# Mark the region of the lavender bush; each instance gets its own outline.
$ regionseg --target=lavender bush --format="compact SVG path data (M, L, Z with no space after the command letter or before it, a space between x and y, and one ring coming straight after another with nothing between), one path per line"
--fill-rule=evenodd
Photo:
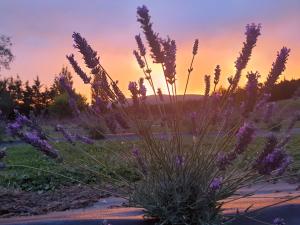
M79 33L73 33L74 48L79 51L91 74L86 74L77 62L73 53L66 56L77 74L81 77L84 83L90 85L95 100L87 112L101 119L112 133L116 133L120 128L133 130L141 140L133 146L132 150L121 153L123 158L132 163L139 178L136 182L129 182L117 174L111 177L104 174L105 178L113 178L112 184L117 186L123 196L129 198L131 205L144 207L146 216L158 219L159 224L219 225L224 222L222 208L226 199L234 194L238 189L254 183L282 176L293 160L285 149L292 128L299 116L292 119L286 132L281 135L269 134L265 139L264 145L260 147L253 144L258 137L259 129L254 120L268 100L270 90L284 70L290 50L284 47L280 50L267 78L261 87L259 83L260 76L258 72L247 73L246 96L242 105L236 105L234 95L261 32L261 25L247 24L245 33L246 39L235 63L235 75L228 78L228 88L221 93L217 92L222 68L217 64L213 75L204 75L205 87L204 96L199 109L188 116L193 126L192 136L184 135L186 116L184 108L185 98L179 99L177 94L176 53L176 41L168 37L164 38L154 31L147 6L137 7L137 19L148 45L146 49L141 35L136 35L137 49L132 52L145 76L137 81L130 81L128 87L132 100L127 99L118 86L118 81L114 80L105 69L98 54ZM19 131L26 123L30 128L30 122L20 115L15 122L9 125L10 132L36 147L46 154L54 158L59 157L59 153L40 137L35 128L33 134ZM151 61L156 64L160 64L164 75L167 97L163 96L161 88L155 85L152 79ZM77 109L72 88L62 76L60 81L69 96L70 104L76 117L80 118L82 113ZM90 144L94 144L89 138L69 134L63 126L59 125L55 128L72 144L77 140ZM193 71L194 60L198 53L199 42L197 38L192 48L192 58L187 73L184 95L186 94L190 77ZM147 103L147 94L154 94L159 119L155 116ZM161 133L156 135L152 126L159 120ZM105 167L103 160L94 158L95 162ZM146 90L145 81L149 84L150 90ZM167 104L171 110L166 110ZM268 112L269 108L263 110Z

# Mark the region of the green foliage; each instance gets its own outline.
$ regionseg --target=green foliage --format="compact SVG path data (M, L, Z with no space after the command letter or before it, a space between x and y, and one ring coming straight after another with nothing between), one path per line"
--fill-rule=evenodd
M60 118L64 118L71 117L72 115L72 109L70 108L69 101L69 96L66 94L68 93L63 93L59 95L54 97L53 103L49 106L49 110L51 114ZM79 109L80 110L84 110L87 106L86 98L83 96L79 94L77 94L77 105Z

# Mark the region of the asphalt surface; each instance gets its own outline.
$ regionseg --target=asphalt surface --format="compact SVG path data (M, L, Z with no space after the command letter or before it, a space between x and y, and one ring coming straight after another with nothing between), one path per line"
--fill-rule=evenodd
M125 200L118 198L111 197L109 198L101 199L100 201L91 207L80 209L50 213L45 215L21 217L16 217L4 219L0 219L0 225L83 225L101 225L103 220L107 220L110 225L152 225L151 221L145 221L143 218L143 210L140 208L128 208L121 207ZM244 188L237 193L241 195L252 191L256 191L255 195L245 198L239 199L235 201L225 204L223 208L225 214L234 214L238 208L241 213L250 205L253 205L250 211L258 209L262 207L283 201L295 196L300 195L299 184L276 183L278 184L273 184L253 185L252 187ZM275 217L279 217L284 218L287 225L300 225L300 199L295 199L272 208L266 209L255 214L250 214L256 219L260 219L271 224ZM229 224L236 225L257 225L262 224L245 218L241 218Z

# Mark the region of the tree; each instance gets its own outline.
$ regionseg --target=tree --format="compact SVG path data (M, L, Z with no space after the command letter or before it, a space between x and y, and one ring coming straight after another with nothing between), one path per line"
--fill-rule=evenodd
M50 89L53 93L53 97L60 94L64 93L64 89L65 88L61 87L59 80L59 76L64 76L66 79L68 83L70 83L71 86L73 86L73 78L71 73L68 69L68 67L62 67L61 72L57 75L55 76L54 81Z
M10 38L6 36L2 35L0 35L0 71L3 68L8 69L11 62L13 61L14 57L10 49L10 48L12 45Z
M43 101L42 90L41 92L42 85L38 76L37 76L35 80L34 79L34 84L32 86L32 95L34 107L34 113L35 115L39 115L44 107L43 106Z

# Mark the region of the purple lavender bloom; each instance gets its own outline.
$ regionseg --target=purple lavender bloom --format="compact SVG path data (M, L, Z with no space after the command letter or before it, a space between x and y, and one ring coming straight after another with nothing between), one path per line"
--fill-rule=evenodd
M72 137L70 133L69 133L59 124L58 123L55 127L55 130L61 132L65 139L72 144L74 144L74 137Z
M93 143L94 145L94 141L89 138L88 137L76 134L75 137L76 139L86 144L92 145Z
M122 104L125 104L127 100L126 99L125 95L123 93L119 88L117 84L118 84L118 81L114 81L116 82L112 82L111 85L114 92L117 97L118 101Z
M196 55L198 52L199 40L197 39L195 39L193 47L193 52L192 50L193 55Z
M161 48L161 45L159 39L158 34L153 31L152 24L150 21L150 18L149 11L145 5L141 6L143 7L138 7L137 10L137 21L140 22L141 26L141 27L143 30L149 45L151 52L151 56L154 60L155 63L163 63L164 58L164 54Z
M143 101L146 99L146 94L147 90L144 84L144 80L145 79L141 78L139 80L139 94L140 94Z
M68 54L66 57L72 66L75 72L78 74L85 84L86 84L90 83L91 79L91 77L88 77L86 73L82 70L74 58L74 55L72 54L68 56Z
M218 84L220 79L221 71L220 65L217 65L215 69L214 76L214 82L215 86Z
M281 174L285 171L288 166L292 161L290 157L287 154L282 148L274 148L272 152L271 152L262 159L259 165L255 166L258 170L259 174L264 175L270 175L272 172L277 170L278 171L274 174Z
M129 82L128 89L131 92L132 96L133 104L137 106L139 104L138 97L139 92L137 83L135 82Z
M204 76L205 86L205 96L209 96L210 90L210 75L206 75Z
M210 184L210 186L209 186L212 191L216 191L220 189L222 187L222 183L223 179L221 178L214 178Z
M145 56L146 54L146 49L143 43L140 35L136 35L135 37L138 47L140 56Z
M59 154L57 150L55 149L45 140L40 139L35 133L30 132L27 132L22 136L22 140L31 145L35 147L42 152L48 156L52 158L58 158L59 156Z
M97 52L93 50L89 44L87 42L85 38L81 37L80 33L78 33L74 32L72 36L74 41L74 47L78 49L79 51L83 56L83 58L87 66L87 67L91 69L92 74L98 74L100 70L99 65L99 57L97 56Z
M172 84L175 82L176 68L176 45L175 41L169 38L166 40L162 40L161 42L163 47L164 57L165 75L166 78L168 83Z
M232 90L234 90L237 86L241 76L241 72L246 66L250 58L252 51L256 44L258 36L262 33L260 33L261 25L259 24L257 25L253 23L247 25L245 34L246 36L246 40L242 49L239 56L235 62L236 71L236 75L234 77L232 81Z
M14 123L9 123L7 126L7 132L13 136L16 136L20 130L21 128L22 130L22 126L21 124L17 122L12 122Z
M134 49L133 54L134 54L137 61L141 69L143 69L145 67L145 63L138 52L135 50Z
M282 218L278 218L278 217L274 219L273 222L274 225L286 225L285 220Z
M271 71L269 73L263 89L265 93L269 93L281 74L285 70L286 66L285 65L287 61L290 51L291 50L286 47L283 47L277 54L277 56L276 60L272 65Z
M247 95L244 103L244 107L243 111L244 116L248 116L250 112L252 112L255 106L257 100L258 90L258 79L260 76L258 72L252 73L254 72L251 72L247 74L247 79L248 79L246 87L246 95Z
M137 148L133 148L132 153L134 157L139 157L140 155L140 150Z
M253 138L254 132L255 130L252 124L248 123L244 123L244 124L239 130L236 136L237 136L237 143L234 150L237 154L240 154L244 152L249 144L250 144Z
M179 155L175 157L175 163L177 167L182 167L184 165L185 161L185 157L181 155Z

